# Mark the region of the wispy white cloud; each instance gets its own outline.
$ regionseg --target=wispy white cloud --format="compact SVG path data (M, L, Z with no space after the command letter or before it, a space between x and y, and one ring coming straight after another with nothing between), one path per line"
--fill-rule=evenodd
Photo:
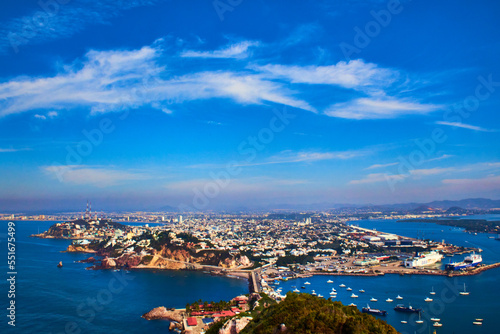
M486 172L490 173L495 171L500 170L500 162L481 162L483 163L478 163L452 167L439 167L423 169L414 169L409 171L408 173L402 174L377 173L369 174L360 179L350 181L349 184L368 184L394 180L401 181L405 179L412 180L419 180L423 178L428 177L447 174L460 175L460 173L477 173ZM386 165L372 165L376 167L366 169L380 168L395 165L391 163Z
M437 168L421 169L415 169L410 171L410 175L418 177L426 176L437 175L450 172L457 171L457 169L452 167L448 168L444 168L436 167Z
M7 153L23 151L29 151L32 149L28 148L0 148L0 153Z
M64 165L63 165L46 166L42 167L42 170L53 177L63 183L77 185L88 185L102 188L122 184L131 181L145 180L151 178L147 174L134 172L107 167L97 166Z
M308 162L312 162L316 161L337 159L340 160L344 160L361 157L367 154L367 152L362 150L352 150L350 151L326 152L312 152L314 151L297 152L285 151L278 155L272 157L267 161L261 164L291 163Z
M355 185L362 184L368 184L384 182L399 181L403 180L409 176L405 175L399 174L377 173L373 173L367 175L363 178L356 180L352 180L348 183L351 184Z
M440 108L440 105L429 104L425 104L406 99L390 98L367 97L369 98L360 98L346 102L337 103L329 107L325 112L325 114L334 117L359 120L368 119L391 119L406 115L424 115L434 111Z
M66 66L63 72L53 77L31 78L19 78L0 84L0 116L40 109L58 109L77 107L88 107L95 113L113 111L121 108L147 105L170 112L169 106L187 101L216 98L228 98L243 104L261 104L267 102L282 104L315 112L314 108L306 102L294 97L294 92L283 85L269 80L265 80L255 73L222 71L207 71L191 73L167 79L161 78L165 68L157 63L161 50L157 44L135 50L89 51L81 65L77 64Z
M488 176L477 178L448 179L442 180L443 185L447 186L455 191L465 191L470 192L472 188L475 192L488 191L498 191L500 188L500 175L488 175Z
M270 157L260 161L248 163L238 163L231 165L234 167L247 167L280 164L303 163L309 163L327 160L346 160L361 157L369 154L369 150L353 150L349 151L325 152L306 151L298 152L288 151L284 151L279 154ZM212 169L227 168L227 165L223 164L202 163L188 166L186 168L203 169Z
M0 117L23 112L36 110L38 115L48 118L57 117L64 109L79 108L90 109L93 114L147 106L169 113L175 112L175 106L190 101L218 98L229 99L238 104L262 104L275 103L318 113L318 109L308 98L303 85L330 85L354 90L359 95L370 96L334 104L324 112L329 116L353 119L376 119L393 118L409 114L426 114L440 107L432 104L423 104L415 100L387 97L384 90L393 84L401 74L397 71L359 60L347 62L341 61L334 65L322 66L308 65L304 66L273 64L258 67L256 59L249 61L253 65L231 66L220 64L220 68L213 68L214 64L207 70L203 62L197 62L187 71L179 69L183 61L175 51L171 55L161 47L165 42L161 39L148 46L133 50L89 51L83 58L63 67L59 74L49 77L24 77L14 78L0 84ZM259 42L245 41L214 51L184 51L183 57L220 57L238 58L247 55L250 47L257 46ZM39 111L47 110L45 114Z
M374 164L366 168L365 169L365 170L376 169L388 167L397 165L400 163L396 162L392 162L394 163L380 164Z
M69 2L45 1L39 1L43 6L30 14L12 19L1 24L0 33L0 53L3 53L10 49L19 52L22 46L41 43L71 36L81 31L86 27L93 24L102 24L106 23L108 19L118 16L122 11L141 6L151 5L163 1L161 0L108 0L94 1L74 0Z
M426 160L426 162L437 161L447 159L453 157L454 157L454 155L444 154L443 155L439 157L433 158Z
M488 129L477 126L467 124L458 122L451 122L441 121L437 121L436 124L449 126L472 130L474 131L489 132L493 132L497 130L494 130Z
M254 41L243 41L238 43L232 44L218 50L202 51L186 50L181 53L181 57L194 58L247 58L250 54L249 49L252 47L258 46L260 42Z
M284 78L288 80L292 83L317 84L336 85L348 88L360 88L372 86L388 86L398 78L399 72L390 69L382 68L372 63L366 63L361 60L353 60L348 62L341 61L334 65L324 66L309 66L271 65L257 66L255 68L271 78Z

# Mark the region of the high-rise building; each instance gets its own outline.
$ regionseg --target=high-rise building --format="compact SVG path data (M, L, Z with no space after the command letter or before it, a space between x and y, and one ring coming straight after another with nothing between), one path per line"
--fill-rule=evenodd
M179 224L182 224L183 220L182 214L181 216L180 214L178 220Z

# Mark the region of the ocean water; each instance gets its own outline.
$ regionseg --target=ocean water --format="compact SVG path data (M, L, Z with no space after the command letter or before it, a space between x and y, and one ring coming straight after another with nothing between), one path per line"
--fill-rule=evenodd
M17 269L16 292L16 325L14 329L7 324L8 291L7 274L7 222L0 220L0 268L2 275L0 286L1 304L0 333L132 333L159 332L168 333L169 321L147 321L140 316L157 306L183 308L187 303L201 299L211 301L228 300L240 294L249 293L247 280L209 275L201 272L187 271L130 271L129 273L104 270L99 271L85 270L88 264L74 262L92 255L69 253L60 253L70 244L70 240L62 240L29 238L31 234L46 230L54 222L16 222L16 265ZM59 261L63 261L63 268L56 267Z
M336 299L346 305L354 302L359 309L368 305L372 308L387 310L389 315L380 318L389 323L402 333L431 333L435 330L439 333L498 333L500 326L500 291L499 287L500 267L477 275L458 278L452 278L437 276L409 275L386 275L382 277L358 277L317 275L312 277L290 280L279 283L284 292L291 291L296 287L302 292L311 293L313 289L327 299L333 286L337 291ZM458 245L479 247L483 250L482 254L484 263L500 262L500 241L489 238L494 235L478 233L477 235L466 233L461 229L429 223L398 222L391 220L367 220L355 222L358 226L410 237L424 234L425 238L453 243ZM423 309L422 318L424 324L417 324L418 316L396 312L392 309L399 303ZM441 318L442 327L434 328L429 318ZM465 255L458 255L451 258L447 257L442 261L462 260ZM468 296L460 296L464 283L470 292ZM484 319L482 326L475 326L472 322L477 318ZM434 301L429 303L423 300L430 296ZM392 303L385 302L387 298L394 299ZM428 293L433 290L437 293L433 296ZM359 298L350 298L354 292ZM477 216L484 219L492 218L488 216ZM403 296L402 300L395 299L398 295ZM340 288L339 284L345 284L346 288ZM369 302L372 297L378 302ZM326 282L330 279L334 280L332 284ZM366 293L358 292L362 288ZM353 291L346 291L349 286ZM402 319L408 324L401 324ZM303 285L307 281L310 285ZM302 285L307 289L301 289Z

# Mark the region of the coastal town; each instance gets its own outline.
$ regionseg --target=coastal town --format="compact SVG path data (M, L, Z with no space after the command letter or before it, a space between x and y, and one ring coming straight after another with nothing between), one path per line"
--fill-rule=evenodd
M500 264L482 265L481 249L461 247L428 239L412 238L356 226L356 217L335 216L326 214L298 214L192 215L184 216L179 214L168 219L162 218L162 223L123 224L87 210L73 221L57 222L46 231L32 237L69 239L73 241L65 251L89 253L90 257L82 262L90 265L87 269L128 270L155 269L184 270L202 270L208 274L238 277L249 280L249 294L237 297L226 303L196 302L183 309L169 309L158 307L143 315L147 320L166 319L171 321L172 329L182 330L187 333L204 333L212 324L224 320L224 328L234 328L219 333L229 333L236 328L243 328L252 318L248 313L263 305L282 301L287 297L274 285L281 280L309 277L313 275L343 275L376 276L389 274L410 275L472 275ZM473 252L463 262L447 265L444 269L440 264L444 257Z

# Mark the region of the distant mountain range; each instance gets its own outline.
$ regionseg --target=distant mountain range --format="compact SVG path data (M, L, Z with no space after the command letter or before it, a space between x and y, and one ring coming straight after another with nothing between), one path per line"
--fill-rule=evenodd
M470 199L454 200L447 200L435 201L424 203L416 203L418 202L376 205L367 204L363 205L349 204L340 204L322 203L295 205L291 204L270 205L263 210L292 210L296 211L305 210L317 211L330 210L345 210L374 211L405 211L418 213L426 211L445 210L452 210L448 213L464 213L468 210L487 210L500 208L500 200L495 200L483 198L468 198Z

